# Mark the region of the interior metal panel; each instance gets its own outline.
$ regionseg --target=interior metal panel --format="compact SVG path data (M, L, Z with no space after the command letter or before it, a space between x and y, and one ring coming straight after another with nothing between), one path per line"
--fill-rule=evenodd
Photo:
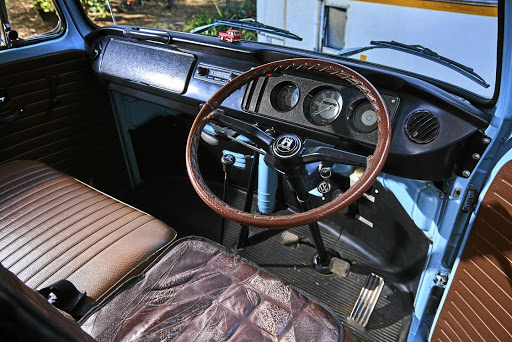
M432 335L432 341L508 341L512 340L512 279L512 197L512 162L508 162L501 169L492 183L480 207L456 272Z
M193 55L166 48L135 43L130 41L111 39L105 49L100 67L100 71L105 74L129 81L154 87L177 93L183 93L185 89L195 58Z

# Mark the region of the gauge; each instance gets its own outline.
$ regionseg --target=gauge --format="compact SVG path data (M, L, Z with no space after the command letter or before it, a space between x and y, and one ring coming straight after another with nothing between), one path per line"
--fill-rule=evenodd
M360 102L352 106L349 111L348 118L351 128L361 133L367 133L371 132L377 128L378 124L378 120L377 115L375 111L370 103L366 101Z
M288 82L282 82L274 87L271 93L270 97L271 103L274 108L279 111L289 111L293 109L298 103L300 94L299 89L294 83Z
M306 98L304 104L304 112L309 121L318 125L327 125L333 122L338 117L341 112L343 104L343 100L342 96L338 90L331 88L320 88L310 93Z

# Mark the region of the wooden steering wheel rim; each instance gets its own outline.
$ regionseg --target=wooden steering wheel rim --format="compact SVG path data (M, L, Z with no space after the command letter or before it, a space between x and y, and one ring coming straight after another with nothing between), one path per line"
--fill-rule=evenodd
M332 62L306 58L276 61L249 70L225 85L207 101L196 117L189 134L186 147L186 166L188 175L194 188L202 200L213 210L226 218L246 225L272 229L280 229L309 224L328 217L346 207L363 195L371 186L384 166L389 150L391 142L391 125L388 111L383 99L374 86L360 74L349 68ZM358 88L368 99L376 113L378 121L378 141L373 154L367 158L367 168L358 182L337 198L317 208L305 212L282 216L259 215L245 212L230 206L217 197L207 186L199 171L198 158L198 149L201 133L211 114L229 96L244 85L251 81L267 74L287 70L313 70L348 81L351 85Z

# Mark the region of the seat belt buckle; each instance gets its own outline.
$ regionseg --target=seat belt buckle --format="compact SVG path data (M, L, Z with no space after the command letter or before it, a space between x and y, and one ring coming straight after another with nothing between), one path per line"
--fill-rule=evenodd
M66 280L60 280L42 289L38 290L39 293L45 297L48 302L56 307L61 310L66 312L75 318L74 312L86 298L86 291L79 291L70 281Z

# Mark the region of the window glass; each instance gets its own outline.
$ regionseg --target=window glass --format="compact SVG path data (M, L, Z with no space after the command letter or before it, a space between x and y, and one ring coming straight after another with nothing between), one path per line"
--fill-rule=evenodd
M187 32L199 26L210 24L216 19L240 19L251 18L256 19L256 0L120 0L111 2L117 25L128 25ZM97 0L81 0L84 8L92 22L99 26L113 25L107 1ZM240 30L243 38L256 40L257 36L255 32ZM204 32L208 34L216 35L220 31L225 31L229 27L221 27Z
M60 20L54 4L52 0L7 0L6 5L10 23L13 30L17 30L19 38L24 40L43 34L51 32L58 32L60 28Z
M239 30L243 39L256 40L262 44L273 44L336 55L382 66L442 82L487 99L492 98L496 81L498 34L498 0L442 0L430 1L412 0L408 1L384 0L221 0L111 0L118 25L138 26L175 31L183 31L218 36L220 32L233 28ZM112 25L107 0L81 0L92 21L99 26ZM245 19L237 27L242 26L253 19L272 27L258 33L234 27L222 26L201 30L196 28L215 23L215 19Z
M347 17L346 10L347 9L334 7L326 6L325 11L326 11L325 16L326 23L325 24L324 42L324 46L331 48L340 50L344 48L345 40L344 42L345 34L345 25Z

